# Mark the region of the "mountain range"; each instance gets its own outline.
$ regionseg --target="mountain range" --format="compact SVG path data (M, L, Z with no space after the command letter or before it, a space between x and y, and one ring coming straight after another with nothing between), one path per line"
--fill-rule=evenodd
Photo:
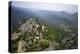
M28 18L35 18L35 17L39 19L40 21L45 23L45 22L51 25L57 25L61 24L70 25L76 25L77 27L78 19L78 13L77 12L72 14L70 13L64 12L66 11L62 11L56 12L58 11L53 11L41 10L33 9L25 8L27 9L18 7L11 6L10 9L11 7L11 23L13 26L11 27L16 27L13 25L19 24L17 23L23 19Z

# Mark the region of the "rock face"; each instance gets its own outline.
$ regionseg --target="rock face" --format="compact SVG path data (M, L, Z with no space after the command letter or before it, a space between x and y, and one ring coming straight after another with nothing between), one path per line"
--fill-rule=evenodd
M66 49L70 48L74 49L77 48L76 42L77 44L76 40L77 42L77 38L75 33L70 33L70 36L68 36L62 40L63 44L64 44Z
M24 40L20 40L18 43L18 47L17 52L25 52L26 50L26 44L27 44Z
M18 33L14 32L11 37L11 40L19 39L17 38L23 33Z
M32 25L25 23L26 24L22 24L20 28L22 32L27 32L25 31L31 32L32 30Z
M47 27L43 25L39 25L39 23L36 23L35 19L30 19L26 21L26 23L23 24L19 27L20 31L19 32L15 32L12 34L12 40L14 41L14 40L18 40L17 42L18 42L17 52L26 52L26 51L32 51L32 50L41 50L42 48L46 48L46 47L43 47L45 45L46 46L46 44L43 43L48 43L48 40L44 39L43 37L44 37L42 32L46 31L45 28ZM39 43L42 40L43 41L43 40L46 40L43 42ZM43 44L43 46L41 44ZM48 44L47 45L48 46ZM47 31L48 31L48 30ZM44 33L45 34L45 33ZM33 48L34 47L34 48Z

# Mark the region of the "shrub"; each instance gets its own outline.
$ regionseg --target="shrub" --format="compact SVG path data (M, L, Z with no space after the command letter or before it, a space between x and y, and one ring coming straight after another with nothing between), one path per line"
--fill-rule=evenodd
M18 33L22 30L18 29L17 28L16 33Z
M45 48L49 47L49 41L45 39L41 39L43 40L39 40L39 43L41 48Z

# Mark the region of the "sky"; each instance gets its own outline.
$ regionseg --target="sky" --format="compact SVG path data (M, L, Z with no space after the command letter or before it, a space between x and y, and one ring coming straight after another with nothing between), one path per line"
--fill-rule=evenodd
M12 4L12 6L24 8L26 9L27 8L36 9L43 10L56 11L64 11L69 13L73 13L78 12L78 6L77 5L65 4L58 4L50 3L46 3L34 2L27 2L23 1L25 2L19 1L13 1Z

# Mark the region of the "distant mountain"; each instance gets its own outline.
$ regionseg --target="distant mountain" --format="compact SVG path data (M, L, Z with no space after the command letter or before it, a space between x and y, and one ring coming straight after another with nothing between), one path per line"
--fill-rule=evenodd
M62 11L58 12L54 11L46 11L42 10L38 13L41 14L45 15L43 14L51 15L56 15L62 18L63 18L67 19L71 21L75 24L75 20L77 23L78 19L78 13L77 12L72 14L70 13L69 13Z
M64 17L67 19L71 20L74 24L77 23L78 19L78 13L77 12L72 14L64 12L64 11L57 13L57 15Z
M41 10L36 12L38 16L51 24L57 24L58 25L58 24L73 24L73 22L70 19L67 18L68 17L71 16L69 15L69 16L67 16L68 15L68 13L66 14L66 12L65 12L65 15L67 15L64 17L64 14L60 13L60 12L54 12L54 11L52 12L52 11L45 11L45 10ZM72 16L72 15L71 15ZM66 16L67 16L67 17Z
M71 18L71 19L74 23L74 26L77 27L78 27L78 13L74 13Z
M28 17L30 18L30 17L34 17L35 16L34 13L30 11L29 9L26 9L26 11L22 10L21 8L18 8L18 7L11 7L11 18L13 22L14 20L17 21L17 20L23 19L23 18ZM16 20L15 19L16 19Z
M32 18L36 17L41 20L41 22L47 23L51 25L56 25L63 24L68 25L71 24L69 25L73 24L77 24L77 16L78 14L77 13L73 14L67 13L63 11L59 12L53 11L41 10L33 9L25 8L27 9L23 8L17 7L12 6L11 9L11 21L12 27L16 27L14 25L18 24L18 22L26 18Z
M33 12L29 11L29 9L25 9L27 10L25 11L21 8L12 6L11 9L11 27L13 28L12 30L14 30L15 27L16 29L17 26L19 21L20 21L26 18L30 18L35 16Z

